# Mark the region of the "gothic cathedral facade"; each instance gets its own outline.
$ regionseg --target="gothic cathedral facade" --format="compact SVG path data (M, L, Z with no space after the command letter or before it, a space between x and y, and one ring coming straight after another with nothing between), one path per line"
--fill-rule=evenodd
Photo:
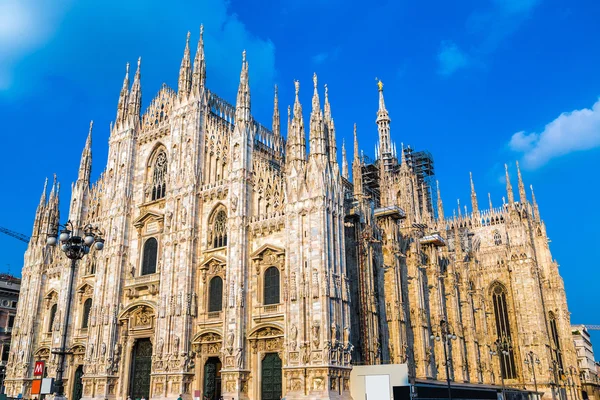
M96 182L91 184L91 126L71 198L68 219L80 226L90 223L105 231L105 250L91 253L79 262L71 283L67 259L59 250L46 245L46 236L59 223L59 184L55 181L48 197L44 186L22 272L22 289L7 368L6 388L8 395L29 397L35 361L45 361L48 376L55 376L59 364L53 350L60 347L69 285L74 287L66 344L66 397L74 399L174 399L178 397L245 399L350 399L349 381L352 364L407 363L412 380L446 380L443 345L433 339L443 320L457 337L448 348L449 377L456 382L499 384L502 376L508 386L533 389L532 370L525 361L530 350L542 361L536 372L540 390L550 397L555 384L576 362L563 283L548 246L548 239L534 196L530 203L519 171L517 201L514 197L507 170L507 203L481 212L471 180L472 211L445 218L441 199L406 148L398 154L390 136L390 121L380 82L377 121L379 139L377 159L371 163L360 153L355 127L352 181L342 145L342 167L338 165L335 129L326 85L322 107L316 77L308 127L309 153L299 92L299 82L295 82L295 100L287 115L287 140L282 136L277 89L271 131L254 120L251 114L249 66L244 53L235 107L205 88L206 70L202 34L192 63L188 37L180 70L177 92L164 85L143 114L141 108L140 61L130 87L128 67L120 94L115 122L111 126L107 167ZM500 357L491 354L497 340L510 344Z

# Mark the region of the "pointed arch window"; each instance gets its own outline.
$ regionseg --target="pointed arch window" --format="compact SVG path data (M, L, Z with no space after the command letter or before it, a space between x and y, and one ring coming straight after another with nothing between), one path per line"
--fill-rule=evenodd
M222 311L223 289L223 279L219 276L215 276L210 280L209 289L209 301L208 312L215 312Z
M152 237L146 240L144 244L143 251L143 257L141 275L145 275L152 274L156 273L157 256L158 248L158 244L156 239Z
M82 323L81 328L83 329L87 329L89 324L89 320L92 304L92 300L93 299L90 298L86 299L83 306Z
M57 304L53 304L50 310L49 321L48 328L48 332L52 332L53 326L55 321L57 310Z
M494 243L497 247L498 246L502 244L502 239L501 235L498 231L494 231Z
M263 289L263 293L264 305L276 304L280 303L280 274L279 270L275 267L270 267L265 270L264 276Z
M496 282L492 288L492 296L498 341L504 339L508 342L512 342L507 299L507 292L504 286ZM502 376L506 379L514 379L517 377L513 351L512 347L508 350L508 354L500 353L499 355L501 362L501 370Z
M152 175L152 201L160 199L164 197L166 192L166 183L167 163L167 159L165 151L160 151L157 156L154 162L153 170Z
M559 373L562 373L564 370L559 338L556 318L555 314L551 311L549 313L550 327L552 339L553 346L553 350L555 354L555 358L558 363Z
M219 209L216 213L213 219L212 224L212 228L209 234L209 244L214 248L218 248L227 246L227 215L224 209Z

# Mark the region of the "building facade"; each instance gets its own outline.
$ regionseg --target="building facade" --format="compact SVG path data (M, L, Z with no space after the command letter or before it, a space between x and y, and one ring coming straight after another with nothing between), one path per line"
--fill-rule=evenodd
M596 399L600 398L600 378L598 374L598 362L595 361L594 353L590 335L588 329L585 325L571 325L573 339L577 356L578 365L577 365L582 387L582 399Z
M46 246L46 233L58 223L59 184L55 181L48 198L44 187L23 269L23 289L9 358L7 389L9 395L28 394L34 362L45 359L49 377L55 375L58 361L51 350L60 346L68 285L75 287L67 341L67 397L90 399L186 398L267 399L348 399L351 364L407 363L413 380L445 380L442 343L429 340L444 319L457 337L448 350L449 371L454 382L499 384L503 373L507 386L533 389L532 372L524 363L526 353L533 350L541 360L537 384L549 399L566 365L576 365L565 292L534 197L529 201L519 172L517 201L508 180L508 203L480 212L472 184L472 211L445 218L438 189L436 208L419 158L407 148L398 153L391 139L390 122L380 81L376 123L379 131L378 155L373 163L361 155L355 130L352 182L343 144L340 169L334 121L326 87L322 97L315 74L310 118L305 122L299 97L300 83L295 81L295 99L287 114L284 141L276 87L272 129L262 126L251 117L249 66L244 52L236 104L231 105L206 88L202 35L192 62L188 37L180 69L177 92L163 85L145 112L141 112L141 69L139 60L131 87L127 69L110 134L108 163L98 181L91 184L91 126L71 195L69 219L78 225L93 223L105 231L106 244L103 252L92 252L78 264L74 282L69 282L68 262L59 250ZM508 344L507 355L489 355L497 338Z
M4 381L10 349L11 338L16 316L17 304L19 296L20 286L20 279L8 274L0 274L0 352L1 356L0 361L0 394L4 392Z

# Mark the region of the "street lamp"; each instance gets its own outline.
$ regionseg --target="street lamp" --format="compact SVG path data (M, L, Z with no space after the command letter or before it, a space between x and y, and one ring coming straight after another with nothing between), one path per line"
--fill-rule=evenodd
M500 362L500 372L502 387L502 393L503 399L506 399L505 390L504 373L503 366L506 362L506 357L509 355L512 348L510 341L510 339L503 335L502 338L497 339L494 343L494 349L490 350L490 356L498 355Z
M555 389L558 394L558 396L562 399L562 395L560 391L559 378L559 374L562 375L563 369L559 366L557 361L554 358L552 361L552 365L549 369L549 371L553 373L554 380L553 387L553 396L556 400L556 396Z
M578 400L578 393L577 386L575 382L575 376L577 376L577 368L573 367L574 366L569 366L568 368L568 372L570 376L570 384L571 386L572 394L575 400Z
M65 398L63 377L65 356L67 354L65 349L69 322L74 274L77 260L79 260L89 253L92 247L99 251L104 248L104 240L102 237L102 233L97 226L93 226L89 224L81 228L74 227L73 222L69 221L64 225L59 225L63 228L58 236L58 226L54 232L47 234L47 244L51 246L55 246L60 243L60 248L71 261L70 268L70 278L67 290L67 303L64 320L61 346L59 351L53 351L53 354L57 354L59 358L55 386L55 399L60 398Z
M536 377L535 370L535 364L540 365L540 361L536 354L531 351L529 351L526 355L527 357L524 361L525 364L531 367L533 373L533 377L535 389L536 395L535 393L536 399L538 396L538 390Z
M456 340L457 336L452 332L448 323L444 318L440 322L440 335L434 335L432 331L429 339L439 341L443 340L444 355L445 361L446 374L448 389L448 399L452 400L451 387L451 381L449 371L449 364L451 360L448 358L448 354L447 347L450 343L451 340Z

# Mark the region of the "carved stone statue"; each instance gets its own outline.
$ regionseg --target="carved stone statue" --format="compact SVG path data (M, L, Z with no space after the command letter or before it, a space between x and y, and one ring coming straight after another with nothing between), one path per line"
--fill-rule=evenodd
M291 328L290 335L291 342L290 342L292 350L293 351L295 351L297 347L297 342L298 330L295 324L293 324Z
M315 348L319 348L320 344L320 336L319 338L320 327L319 323L315 321L312 326L312 339L313 345Z

